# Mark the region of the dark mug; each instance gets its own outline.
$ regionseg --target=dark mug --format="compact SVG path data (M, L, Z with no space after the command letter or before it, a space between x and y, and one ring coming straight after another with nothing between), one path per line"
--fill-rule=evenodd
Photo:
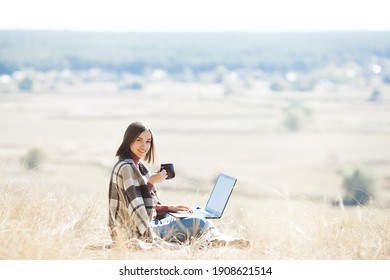
M165 170L166 170L167 174L167 178L165 179L171 179L175 177L175 174L174 167L173 163L168 163L164 164L161 164L161 168L160 171Z

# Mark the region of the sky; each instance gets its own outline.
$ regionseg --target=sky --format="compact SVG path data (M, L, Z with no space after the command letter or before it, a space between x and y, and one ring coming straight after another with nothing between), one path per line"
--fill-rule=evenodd
M15 0L0 0L0 30L14 29L33 30L66 30L89 31L103 31L170 32L223 32L227 31L266 32L347 31L368 31L385 30L390 31L390 18L386 4L387 0L136 0Z

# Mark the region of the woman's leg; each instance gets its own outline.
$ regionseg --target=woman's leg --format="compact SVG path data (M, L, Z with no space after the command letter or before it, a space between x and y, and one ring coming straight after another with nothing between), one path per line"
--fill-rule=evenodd
M208 233L213 226L205 219L201 217L192 217L181 219L177 219L171 216L170 216L160 220L154 220L152 223L152 228L155 233L163 239L167 241L174 242L178 242L183 243L187 241L190 241L194 238L200 237Z

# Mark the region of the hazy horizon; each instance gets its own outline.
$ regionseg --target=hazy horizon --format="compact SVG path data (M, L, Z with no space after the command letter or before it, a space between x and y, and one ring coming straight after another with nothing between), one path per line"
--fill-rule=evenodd
M38 0L34 1L22 0L2 2L0 13L0 30L46 30L107 32L315 32L390 31L390 18L387 14L386 3L381 0L364 0L358 1L346 0L341 2L336 0L322 1L298 0L293 1L279 0L264 3L256 0L220 0L208 1L204 0L192 1L168 0L162 1L150 0L140 1L110 0L92 1L88 0L80 1L73 0L65 1L58 1Z

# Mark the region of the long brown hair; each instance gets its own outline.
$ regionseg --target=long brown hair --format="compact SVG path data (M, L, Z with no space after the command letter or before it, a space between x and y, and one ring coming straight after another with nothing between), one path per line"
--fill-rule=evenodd
M124 159L131 158L131 152L130 147L140 134L145 131L149 131L151 134L151 145L149 150L145 156L145 161L149 163L153 163L155 159L155 149L153 137L153 133L150 127L146 122L137 121L130 124L127 128L124 135L123 140L116 153L119 159Z

